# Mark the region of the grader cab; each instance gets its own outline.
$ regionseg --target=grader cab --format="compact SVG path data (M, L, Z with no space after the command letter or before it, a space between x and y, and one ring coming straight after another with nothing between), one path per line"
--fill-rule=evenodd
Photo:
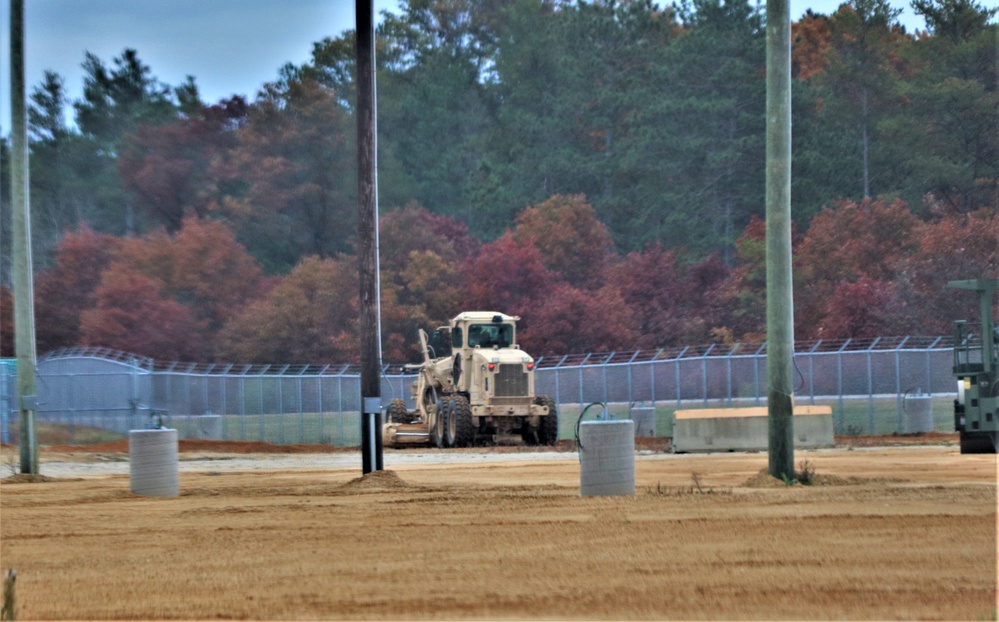
M554 445L559 435L555 400L535 393L534 359L518 347L516 340L516 317L494 312L465 312L452 319L448 326L439 328L430 335L419 329L424 362L406 368L419 374L412 385L412 396L417 408L411 412L401 398L392 399L382 431L384 445L394 447L431 444L440 447L464 447L477 443Z

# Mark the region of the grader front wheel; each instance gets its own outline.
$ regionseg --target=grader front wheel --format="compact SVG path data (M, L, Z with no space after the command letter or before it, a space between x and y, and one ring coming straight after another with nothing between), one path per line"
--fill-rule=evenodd
M452 400L452 407L449 412L449 427L454 427L454 443L450 446L459 447L466 447L472 445L475 435L475 431L472 422L472 414L470 405L467 399L461 395L457 395Z

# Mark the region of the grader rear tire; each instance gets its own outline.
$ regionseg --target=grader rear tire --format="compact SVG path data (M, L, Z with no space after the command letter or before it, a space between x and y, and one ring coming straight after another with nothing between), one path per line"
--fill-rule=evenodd
M548 396L539 396L535 398L535 404L548 406L549 414L542 417L538 432L538 436L539 444L543 445L554 446L558 440L559 428L557 411L557 407L554 399Z
M388 418L390 423L409 423L408 411L404 400L400 398L395 398L390 403L388 410Z

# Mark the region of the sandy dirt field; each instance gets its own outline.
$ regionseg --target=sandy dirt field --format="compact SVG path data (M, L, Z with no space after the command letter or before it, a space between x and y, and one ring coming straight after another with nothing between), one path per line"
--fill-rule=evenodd
M42 473L61 473L48 482L22 483L23 476L0 480L0 566L17 569L18 619L768 619L995 619L997 607L996 456L961 456L954 445L904 447L860 447L796 453L796 462L808 461L816 473L816 486L790 486L761 474L767 454L674 455L645 450L637 457L635 497L580 498L579 466L575 453L386 451L386 471L361 478L357 453L279 455L224 451L182 455L180 498L145 498L131 495L125 459L119 451L78 454L44 450Z

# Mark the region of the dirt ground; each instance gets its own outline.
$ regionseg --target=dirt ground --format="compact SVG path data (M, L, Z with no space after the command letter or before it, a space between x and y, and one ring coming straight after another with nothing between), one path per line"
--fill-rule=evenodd
M796 453L796 461L814 467L816 486L788 485L763 475L767 454L673 455L644 450L636 461L636 496L580 498L577 454L503 462L483 449L468 452L463 461L410 463L361 478L357 468L310 468L245 472L213 470L211 459L200 472L182 472L180 498L143 498L130 494L128 474L92 475L25 484L22 476L0 479L0 566L17 569L18 619L800 619L995 619L997 609L996 456L960 455L955 445L868 447L859 446ZM42 464L85 459L56 449L43 450ZM235 448L188 446L185 451L211 451L213 459ZM386 452L386 464L414 456ZM116 456L111 446L99 456Z

